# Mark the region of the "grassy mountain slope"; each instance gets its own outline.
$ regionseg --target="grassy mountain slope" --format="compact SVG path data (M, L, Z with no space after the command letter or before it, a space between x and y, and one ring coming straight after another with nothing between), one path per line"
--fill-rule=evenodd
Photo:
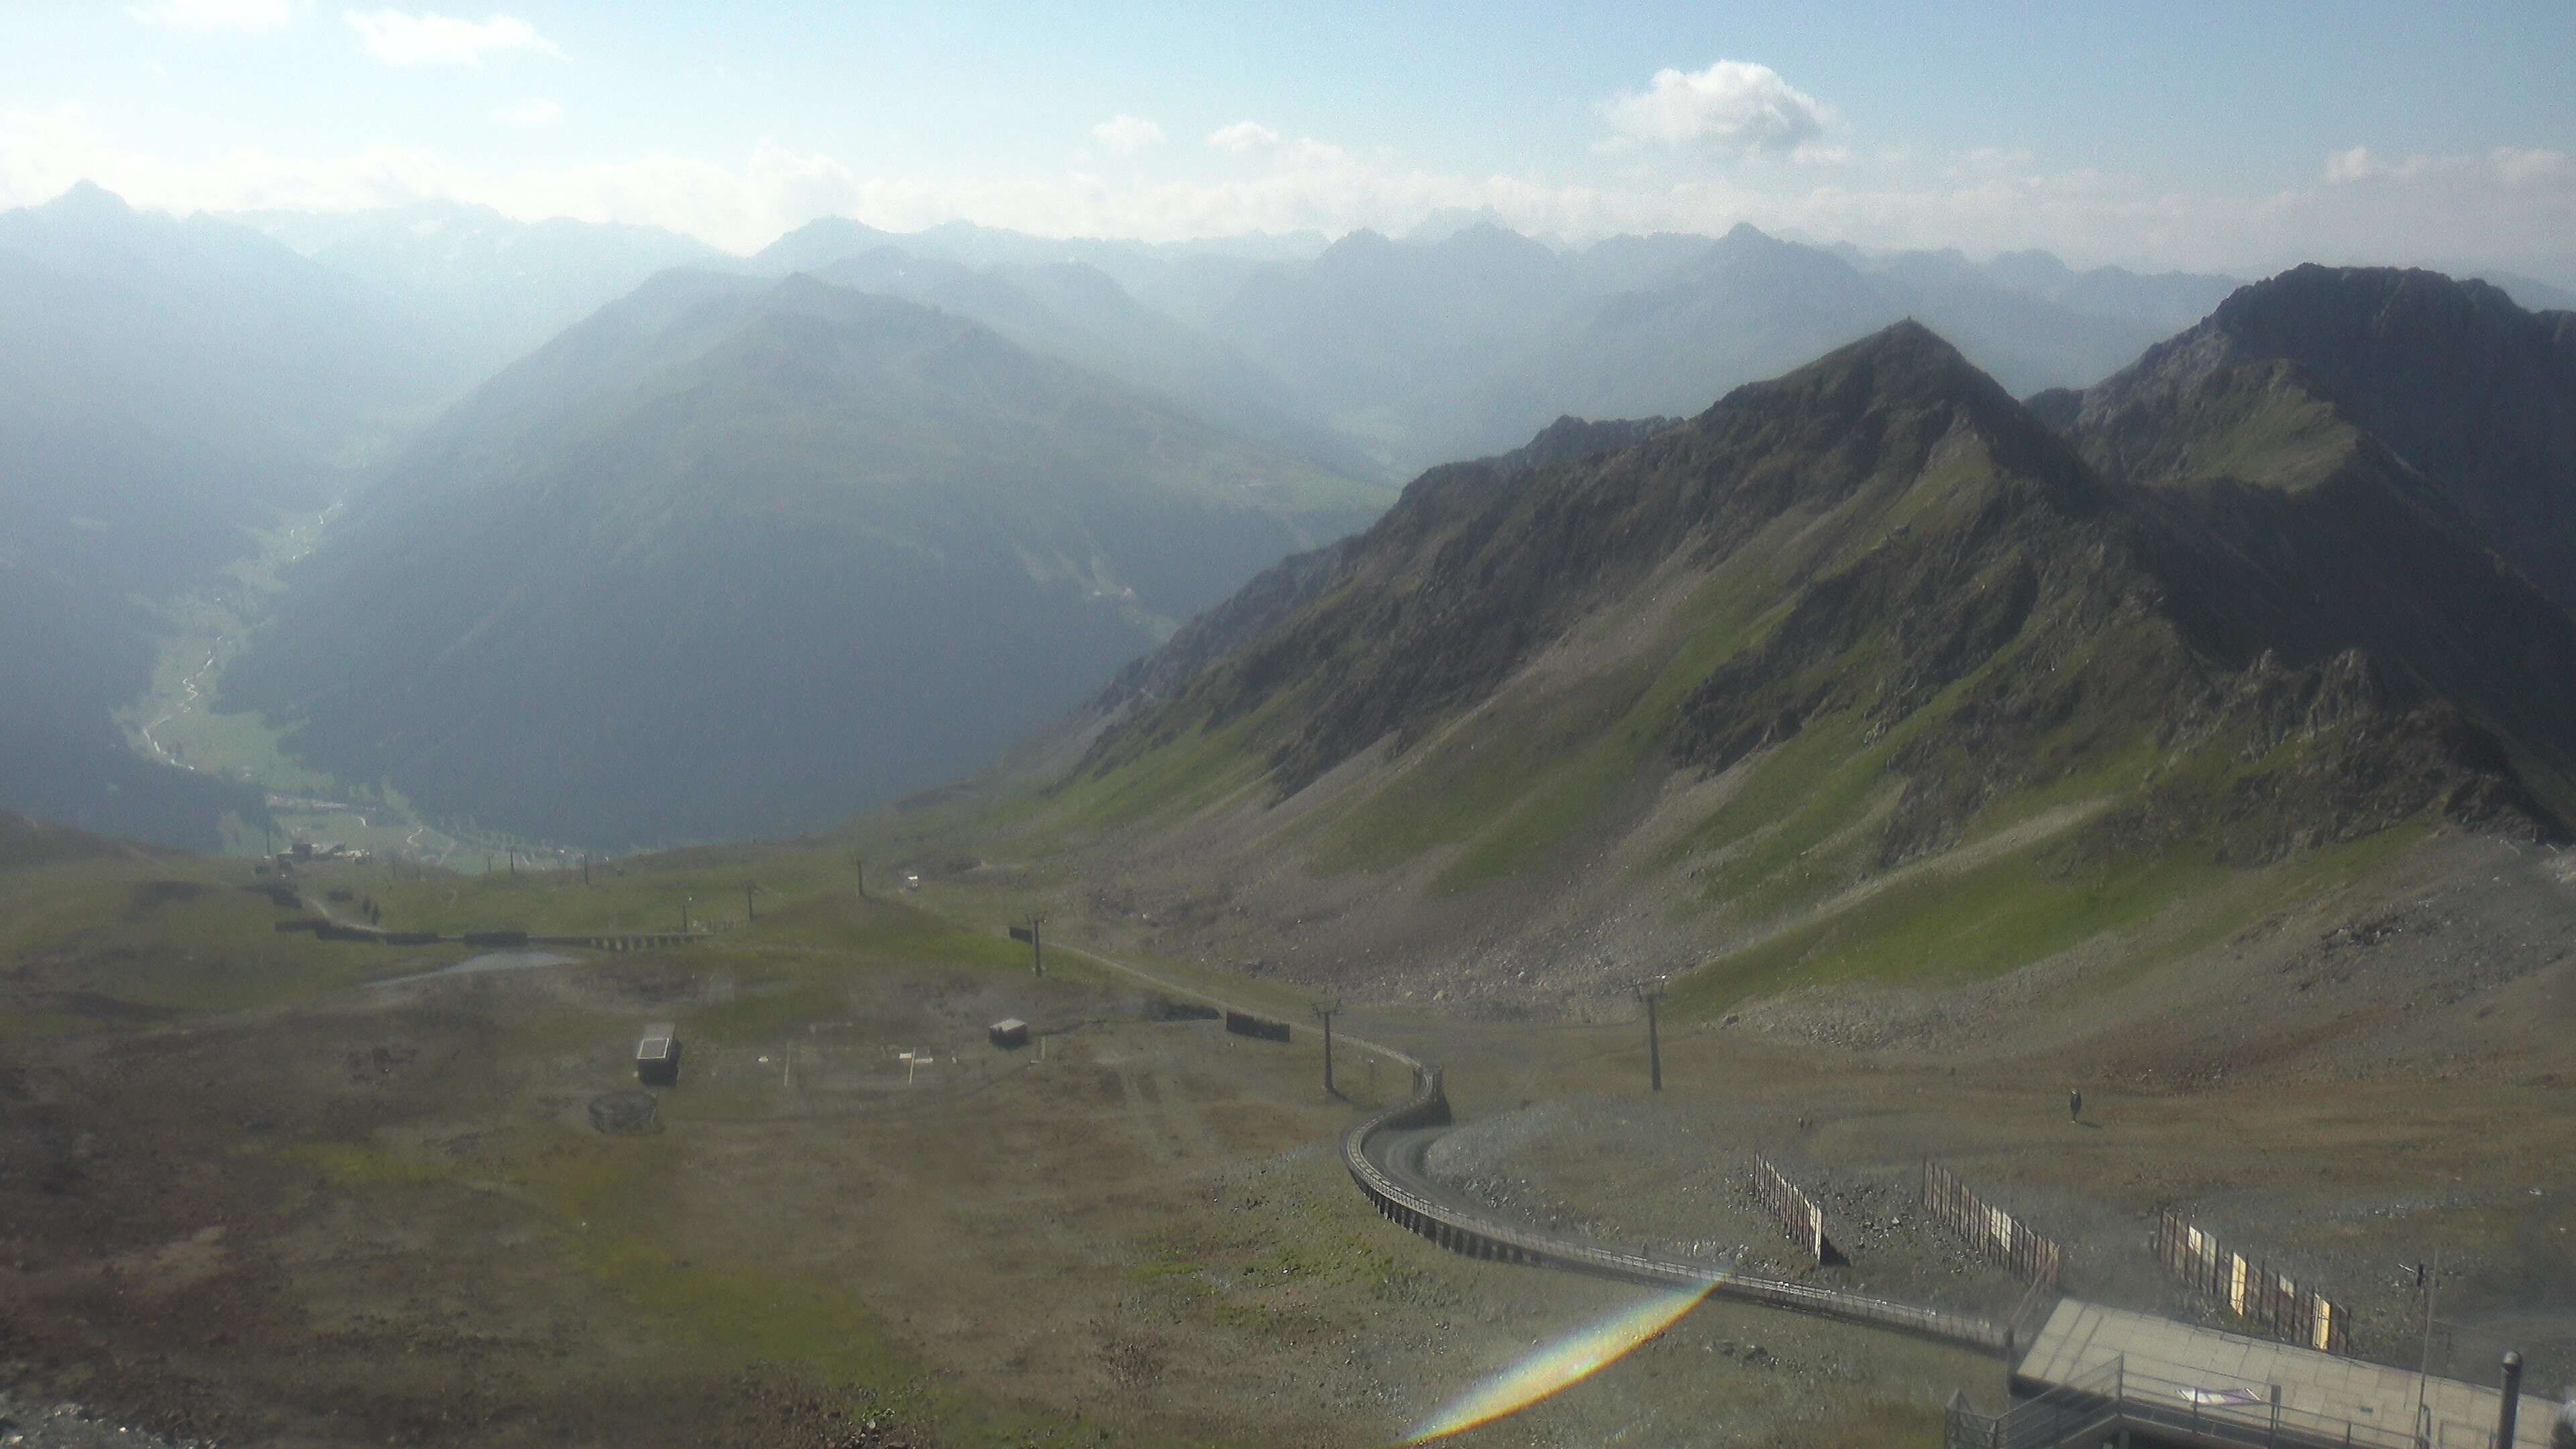
M1118 888L1218 951L1282 953L1289 971L1351 983L1444 980L1499 1001L1583 992L1646 966L1701 963L1684 998L1709 1009L1751 993L1854 973L1960 980L2150 922L2204 891L2250 910L2243 872L2336 872L2433 823L2554 837L2576 798L2576 625L2424 501L2424 478L2364 434L2305 489L2234 481L2146 489L2109 476L1927 330L1905 323L1619 450L1520 472L1486 463L1434 469L1371 532L1237 600L1230 648L1185 633L1199 667L1131 671L1084 763L1057 787L1037 840L1116 841Z
M443 418L387 473L343 536L305 567L278 619L225 681L226 703L292 722L295 751L351 779L390 777L427 810L605 846L806 828L971 768L1274 559L1363 525L1383 502L1380 490L1238 439L1100 377L1026 352L971 321L801 277L781 281L670 273L516 365Z

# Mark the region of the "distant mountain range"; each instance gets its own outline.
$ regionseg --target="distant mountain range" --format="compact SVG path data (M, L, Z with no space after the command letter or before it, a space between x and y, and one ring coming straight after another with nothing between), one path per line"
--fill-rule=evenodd
M664 269L730 265L733 259L696 239L656 227L587 223L561 218L531 223L512 220L488 208L452 203L421 203L405 207L344 213L255 212L228 218L258 229L322 266L365 284L412 317L427 343L460 368L459 390L492 374Z
M808 829L974 768L1272 560L1364 526L1389 500L1383 489L1229 433L1097 373L1033 354L965 317L818 281L668 272L499 375L425 432L383 475L334 544L296 572L278 616L224 682L224 702L291 723L296 753L352 779L392 778L428 810L545 838L611 847Z
M1031 818L1114 841L1120 892L1191 903L1194 920L1235 922L1247 953L1284 941L1293 975L1360 979L1366 952L1502 997L1520 967L1588 960L1601 981L1687 941L1704 1004L1851 971L1969 975L2006 940L2015 965L2160 910L2219 870L2343 847L2428 819L2529 838L2564 838L2576 811L2576 625L2568 615L2576 314L2526 314L2494 288L2420 272L2303 268L2235 293L2215 314L2091 389L2020 402L1921 323L1903 322L1676 424L1602 430L1562 420L1525 455L1431 469L1368 534L1280 566L1126 673L1097 701L1096 743Z
M2044 253L2015 254L1979 266L1954 253L1877 257L1783 242L1743 225L1721 238L1675 235L1611 238L1575 251L1520 235L1479 214L1438 217L1400 242L1362 230L1307 255L1297 248L1176 249L1107 242L1055 242L957 225L905 236L830 217L788 235L751 261L765 272L840 269L845 280L892 277L898 258L1016 280L1038 266L1081 265L1114 282L1134 305L1163 313L1270 381L1274 409L1364 449L1382 475L1401 478L1433 463L1505 449L1560 412L1606 415L1697 411L1734 386L1774 373L1896 319L1913 315L1944 331L2015 390L2092 382L2204 313L2237 284L2226 277L2071 271Z

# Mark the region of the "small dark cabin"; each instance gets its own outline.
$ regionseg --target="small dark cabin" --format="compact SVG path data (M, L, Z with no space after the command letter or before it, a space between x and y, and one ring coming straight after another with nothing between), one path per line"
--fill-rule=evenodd
M1029 1028L1025 1022L1015 1018L1007 1018L991 1024L988 1028L988 1038L993 1046L1007 1049L1027 1046L1030 1037Z
M636 1069L639 1082L649 1085L673 1085L677 1081L683 1049L674 1023L662 1022L646 1026L636 1049Z

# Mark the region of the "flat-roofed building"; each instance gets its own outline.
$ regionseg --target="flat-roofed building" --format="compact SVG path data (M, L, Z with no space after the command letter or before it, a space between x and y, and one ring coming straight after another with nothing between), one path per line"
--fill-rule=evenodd
M646 1026L636 1048L636 1070L639 1081L649 1085L674 1085L677 1080L683 1048L674 1023L658 1022Z

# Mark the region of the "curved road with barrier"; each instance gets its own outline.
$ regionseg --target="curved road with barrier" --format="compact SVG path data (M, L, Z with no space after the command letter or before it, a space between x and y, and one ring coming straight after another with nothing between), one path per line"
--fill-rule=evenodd
M1740 1274L1718 1264L1623 1250L1501 1219L1435 1181L1424 1168L1425 1155L1452 1122L1441 1069L1386 1045L1339 1032L1338 1041L1355 1049L1375 1053L1413 1072L1416 1090L1408 1100L1359 1120L1342 1136L1343 1162L1357 1185L1385 1217L1447 1249L1478 1258L1562 1268L1668 1289L1680 1288L1898 1331L2010 1357L2018 1337L2011 1326L1981 1317L1904 1304L1846 1291ZM1235 1010L1249 1009L1082 947L1059 948L1167 992Z
M1458 1197L1431 1179L1423 1166L1424 1156L1451 1120L1440 1069L1404 1059L1416 1070L1416 1091L1409 1100L1359 1121L1343 1136L1342 1151L1346 1169L1382 1215L1446 1248L1479 1258L1558 1267L1659 1287L1705 1290L1708 1294L1911 1333L1983 1351L2008 1354L2013 1338L2006 1326L1984 1318L1893 1302L1850 1292L1740 1274L1716 1264L1609 1247L1590 1240L1503 1221Z

